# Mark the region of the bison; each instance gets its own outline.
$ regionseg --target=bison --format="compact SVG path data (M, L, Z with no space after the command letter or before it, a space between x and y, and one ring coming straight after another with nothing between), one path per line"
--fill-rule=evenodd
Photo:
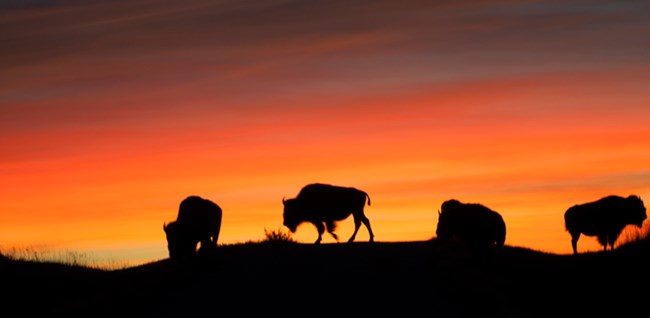
M296 232L298 225L304 222L312 223L316 228L318 232L318 237L314 244L320 244L325 228L338 242L338 236L334 233L336 226L336 222L346 219L352 214L354 221L355 229L348 242L353 242L362 223L364 224L368 231L369 235L369 241L373 242L374 237L369 220L364 213L364 208L366 204L371 205L370 196L366 192L350 187L344 187L318 183L305 185L300 191L296 198L283 200L284 210L283 215L284 219L283 223L292 233Z
M222 218L222 210L216 203L198 196L189 196L180 203L177 219L167 224L163 224L163 228L167 238L169 255L171 259L181 260L190 258L197 254L197 246L200 242L199 254L204 254L216 250L217 242L219 236Z
M588 236L596 236L598 241L603 247L603 251L607 251L608 245L613 251L615 242L624 228L628 225L634 225L640 228L646 218L646 209L640 197L635 195L631 195L626 198L614 195L610 195L595 201L582 204L578 204L568 208L564 215L565 225L565 229L571 234L571 242L574 254L578 254L577 247L577 243L581 234Z
M496 247L500 252L504 246L506 235L506 225L501 215L497 212L492 210L481 204L475 203L463 203L455 199L451 199L442 203L439 214L436 232L436 237L444 241L448 241L455 239L465 245L473 254L478 255L485 253L491 248Z

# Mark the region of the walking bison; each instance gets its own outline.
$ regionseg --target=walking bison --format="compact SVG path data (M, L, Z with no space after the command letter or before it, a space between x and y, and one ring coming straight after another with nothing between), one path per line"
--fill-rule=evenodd
M577 243L581 234L588 236L596 236L598 241L603 247L603 251L607 251L608 245L612 251L615 243L623 229L628 225L633 225L640 228L646 218L646 209L640 197L635 195L631 195L626 198L620 196L612 195L601 198L596 201L575 205L569 208L564 214L565 228L571 235L571 242L574 254L578 254L577 247Z
M451 199L442 203L439 214L436 232L437 238L443 241L449 241L455 239L465 245L473 254L478 255L486 253L491 248L496 248L499 252L503 249L506 236L506 225L501 215L497 212L492 210L481 204L475 203L463 203L455 199Z
M177 219L167 224L163 224L163 228L167 238L169 255L171 259L177 260L190 258L197 254L197 246L200 242L199 254L204 254L216 250L217 242L219 236L222 218L222 210L216 203L198 196L189 196L180 203Z
M334 233L336 226L336 222L348 218L351 214L354 220L355 230L347 242L353 242L361 225L364 224L368 231L369 235L369 241L373 242L374 237L369 220L364 213L364 208L367 200L367 205L371 204L370 197L366 192L350 187L343 187L326 184L316 183L307 185L301 189L297 197L292 199L282 200L284 206L283 219L284 217L283 225L287 227L292 233L296 232L298 225L304 222L308 222L314 225L318 232L318 237L314 244L320 244L325 228L338 242L338 236Z

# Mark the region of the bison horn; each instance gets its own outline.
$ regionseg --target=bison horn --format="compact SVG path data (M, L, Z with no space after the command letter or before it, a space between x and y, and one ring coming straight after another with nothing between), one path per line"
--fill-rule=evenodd
M441 213L441 211L439 209L438 212L439 216Z
M282 200L283 205L284 205L286 201L284 196Z

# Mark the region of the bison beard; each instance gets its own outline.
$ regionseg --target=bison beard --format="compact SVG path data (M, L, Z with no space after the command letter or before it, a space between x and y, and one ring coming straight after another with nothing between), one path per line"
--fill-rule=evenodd
M369 220L365 215L364 210L366 202L370 205L370 198L367 193L356 188L335 186L326 184L314 183L303 187L295 199L282 200L284 208L283 216L284 220L283 224L294 234L297 229L298 225L304 222L312 223L316 228L318 232L318 237L314 244L319 244L322 239L322 234L327 230L338 242L338 237L334 232L336 228L336 222L343 220L352 215L354 220L355 230L347 242L353 242L362 223L368 229L370 243L374 241L374 237Z

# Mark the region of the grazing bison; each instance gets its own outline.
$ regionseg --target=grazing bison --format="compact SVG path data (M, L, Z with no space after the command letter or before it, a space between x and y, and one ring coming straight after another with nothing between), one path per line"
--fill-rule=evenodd
M325 184L315 183L304 186L295 199L283 199L284 210L283 214L284 220L284 224L293 234L297 229L298 225L304 222L312 223L317 229L318 233L318 237L314 244L320 244L325 228L338 242L338 236L334 233L336 225L335 222L346 219L352 214L354 220L355 230L347 242L353 242L362 222L366 227L370 237L369 241L372 242L374 237L369 220L364 213L364 208L366 201L370 205L370 198L366 192L353 188L336 186Z
M216 250L217 242L220 231L222 216L222 210L218 205L211 201L197 196L189 196L180 203L178 215L176 220L168 224L164 224L163 228L167 238L169 255L171 259L187 259L197 254L196 246L200 243L199 253L202 254Z
M571 236L571 242L574 254L578 254L577 249L577 242L581 234L588 236L595 236L606 252L608 246L613 250L614 244L622 231L627 225L634 225L640 228L646 218L646 210L642 201L639 196L631 195L626 198L619 196L611 195L600 199L596 201L575 205L569 208L564 215L565 227Z
M481 254L495 246L500 252L504 246L506 235L506 226L502 216L498 213L480 204L474 203L463 203L454 199L450 199L442 203L439 214L436 232L436 237L444 241L448 241L454 238L467 246L472 253L477 254Z

